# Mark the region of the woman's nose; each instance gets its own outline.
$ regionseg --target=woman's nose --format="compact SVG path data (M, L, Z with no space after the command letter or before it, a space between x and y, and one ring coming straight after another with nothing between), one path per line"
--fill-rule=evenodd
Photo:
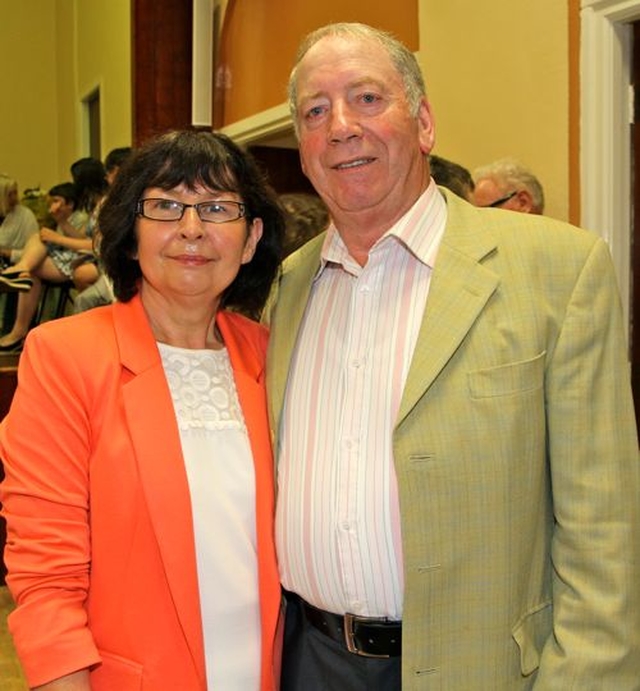
M204 229L203 222L200 218L197 209L194 207L186 207L180 223L180 232L183 237L194 238L201 237L204 233Z

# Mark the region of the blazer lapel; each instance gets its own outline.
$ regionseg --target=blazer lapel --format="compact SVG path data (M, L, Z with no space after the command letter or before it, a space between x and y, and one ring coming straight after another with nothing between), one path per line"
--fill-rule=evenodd
M140 301L137 296L130 303L116 304L114 318L123 366L131 372L132 378L123 387L124 406L147 505L164 566L168 585L196 667L204 674L203 664L204 658L190 497L178 429L168 386L156 344Z
M444 242L440 248L430 288L425 311L399 410L397 424L405 418L431 385L462 341L499 283L498 277L480 264L476 258L462 253Z
M279 426L288 374L289 366L297 338L298 332L305 310L314 277L319 267L319 257L325 232L314 239L286 261L277 285L265 310L268 322L271 316L271 327L267 360L267 386L269 393L269 409L273 432L277 435Z

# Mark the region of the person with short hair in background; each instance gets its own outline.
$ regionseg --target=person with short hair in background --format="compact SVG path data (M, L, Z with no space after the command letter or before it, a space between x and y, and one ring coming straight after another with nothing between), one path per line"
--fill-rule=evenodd
M544 210L544 193L542 185L536 176L515 159L505 158L477 168L473 172L474 187L473 200L477 206L499 208L526 213L543 214Z

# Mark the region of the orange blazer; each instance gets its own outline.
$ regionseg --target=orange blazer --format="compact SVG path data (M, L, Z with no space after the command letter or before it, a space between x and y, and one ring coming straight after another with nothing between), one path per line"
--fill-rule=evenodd
M7 474L0 495L9 530L5 556L9 571L7 582L18 605L8 621L29 685L39 685L79 669L90 667L93 691L166 691L207 689L189 492L176 419L158 350L139 297L128 303L94 309L69 319L50 321L30 333L20 360L18 384L12 406L0 429L0 453ZM273 466L264 390L264 364L267 334L262 327L237 314L221 312L216 320L230 356L255 463L257 542L262 631L262 690L277 688L273 650L280 595L273 536Z

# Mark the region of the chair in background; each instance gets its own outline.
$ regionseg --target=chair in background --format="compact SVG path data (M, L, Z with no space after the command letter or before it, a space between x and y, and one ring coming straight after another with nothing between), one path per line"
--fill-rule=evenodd
M42 280L42 292L40 298L38 307L32 323L32 327L37 325L48 319L55 319L65 316L67 311L67 307L73 304L73 296L72 291L75 289L73 281L66 281L62 283Z

